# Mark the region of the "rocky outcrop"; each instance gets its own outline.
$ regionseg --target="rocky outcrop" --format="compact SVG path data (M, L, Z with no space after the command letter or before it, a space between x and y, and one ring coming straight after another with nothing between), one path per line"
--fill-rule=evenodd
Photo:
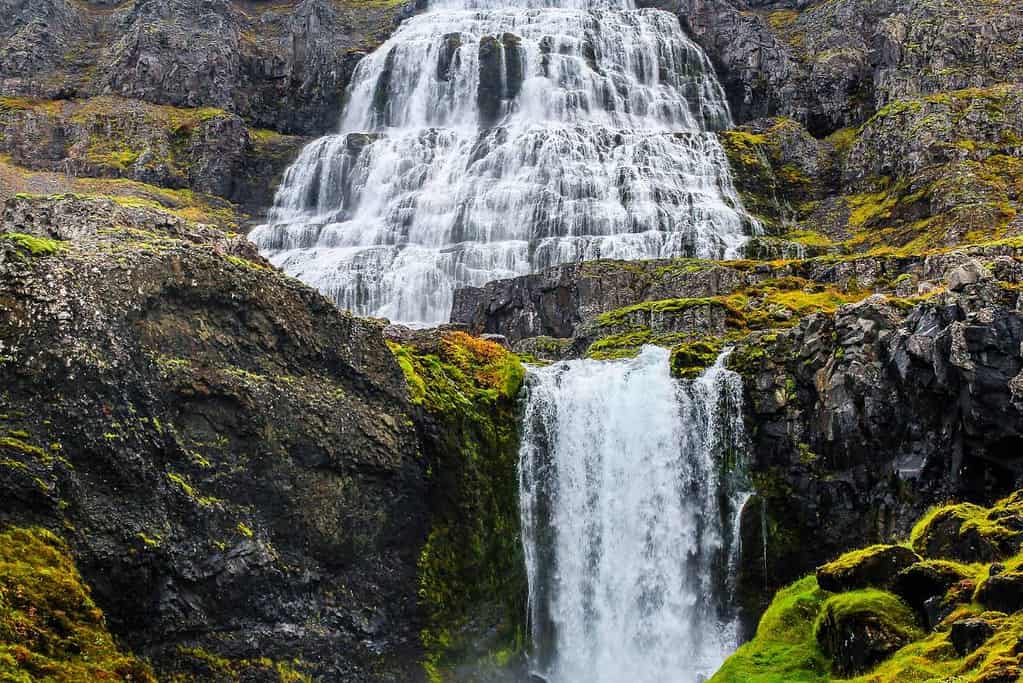
M5 0L0 9L0 95L54 99L110 94L178 107L216 107L237 114L254 126L303 135L320 134L336 126L345 88L362 53L380 42L410 7L403 3L372 2L353 5L327 0L295 0L269 5L228 0L133 0L127 3Z
M112 630L136 653L150 658L159 675L211 680L226 673L284 680L285 667L326 680L421 681L425 655L445 656L445 645L421 641L421 631L474 643L477 661L504 644L496 625L518 618L490 600L492 582L510 580L501 563L516 563L512 551L469 554L487 548L465 522L514 510L514 460L517 426L512 398L476 383L497 380L460 345L449 350L461 385L444 384L443 425L416 392L433 391L433 376L407 375L385 342L382 323L343 314L319 294L268 267L246 240L147 206L65 197L16 199L6 208L0 240L0 518L4 525L43 526L64 537ZM501 347L469 339L465 344L502 369L501 382L521 368ZM474 471L466 451L445 448L452 438L487 465L485 476ZM471 390L487 395L489 403L465 398ZM517 534L493 541L517 546Z
M920 98L901 100L880 110L860 127L817 142L793 119L764 119L721 134L744 204L757 215L770 235L794 242L812 252L849 253L884 248L910 254L934 248L1016 236L1023 232L1019 187L1023 172L1020 160L1023 123L1019 116L1020 85L1006 84L986 88L944 92Z
M710 683L735 683L752 680L796 680L818 682L864 674L870 680L887 681L958 677L975 681L1013 682L1023 676L1023 654L1018 637L1023 624L1020 600L1020 544L1018 540L1005 550L1012 557L1005 562L960 564L928 555L900 571L890 591L836 586L828 590L810 575L779 591L762 618L755 637L728 659ZM1019 492L988 509L975 506L976 520L1011 520L1020 514ZM863 566L879 555L878 547L846 553L817 571ZM938 537L946 532L932 523L936 516L943 516L945 508L939 508L918 522L912 541L925 531ZM992 542L1003 533L997 527L980 527L978 533ZM907 560L912 552L903 547Z
M824 2L811 0L651 0L643 4L673 11L714 62L735 116L741 122L768 116L783 116L795 119L819 137L840 129L860 124L883 107L898 100L969 87L983 87L1002 82L1018 82L1023 76L1023 23L1012 0L999 0L965 10L951 0L914 0L906 3L889 0L847 0Z
M269 205L281 176L306 139L247 128L239 116L216 109L179 109L112 97L102 97L80 101L35 102L10 98L0 99L0 152L9 156L10 162L28 170L58 172L70 177L121 178L164 188L190 190L227 199L255 211Z

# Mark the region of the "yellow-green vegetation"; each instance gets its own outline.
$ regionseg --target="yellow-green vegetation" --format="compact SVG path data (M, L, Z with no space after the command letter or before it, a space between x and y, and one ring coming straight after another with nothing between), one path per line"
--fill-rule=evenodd
M743 339L753 331L787 328L797 324L801 318L814 313L833 313L839 306L861 300L870 294L869 290L860 289L853 283L845 288L812 282L803 278L787 276L767 279L725 295L696 298L681 298L643 302L605 313L596 319L596 324L608 332L592 343L587 351L587 357L603 360L634 356L643 345L650 344L675 348L677 352L672 364L679 376L692 376L711 363L717 354L711 355L713 350ZM653 330L655 317L679 316L700 308L710 317L719 316L723 322L724 333L717 337L698 337L685 333L658 333Z
M986 508L968 503L940 506L929 511L913 528L910 540L913 548L920 554L942 559L969 560L975 557L989 561L1009 558L1018 550L1023 534L1020 523L1023 518L1023 491L1019 491L990 508Z
M192 669L192 673L174 673L166 679L171 683L196 683L200 681L222 681L226 683L240 683L253 680L266 681L275 681L279 683L311 683L313 678L299 670L308 666L305 662L296 659L290 662L272 660L268 658L250 659L229 659L215 654L201 648L179 647L177 666L181 667L186 664Z
M0 101L0 115L5 119L16 119L26 116L49 119L55 130L66 126L83 134L74 142L82 148L81 159L95 167L95 175L124 174L141 161L148 168L162 167L181 178L187 178L189 140L195 131L211 120L232 116L223 110L211 108L190 109L151 104L112 96L102 96L84 100L45 101L15 100Z
M0 679L13 682L52 681L83 683L102 680L156 682L148 665L120 650L107 629L102 611L95 605L73 562L64 543L50 531L37 528L10 528L0 534Z
M720 339L712 339L698 340L685 342L674 347L671 352L670 361L671 372L674 376L686 379L692 379L700 375L705 369L713 364L722 351L723 343Z
M845 680L868 683L963 681L1011 681L1023 678L1023 651L1018 645L1023 637L1023 611L1018 611L1019 591L1023 584L1023 534L1018 533L1003 549L1016 553L994 571L990 559L965 564L931 556L915 562L897 574L890 592L869 587L834 594L821 589L815 576L808 576L778 592L760 622L755 637L729 658L710 683L775 683ZM971 541L988 536L1000 543L1006 539L1006 528L1023 528L1023 492L1018 492L988 508L965 504L940 507L922 517L913 532L912 546L922 554L935 547L940 553L956 545L965 533ZM886 642L901 645L877 663L846 678L839 676L829 648L861 647L854 642L865 634L884 634ZM951 634L956 623L970 617L985 622L991 635L964 649L956 649ZM843 555L835 563L852 571L889 546L875 546ZM933 593L946 608L933 628L927 628L921 605ZM991 582L1002 582L1002 590L984 590ZM851 632L857 623L863 628L855 639ZM984 547L972 546L972 552L983 556ZM949 539L940 543L932 540L941 534ZM924 576L940 578L930 583L923 581Z
M814 626L818 615L829 594L818 587L815 577L808 576L778 592L761 619L754 639L740 647L724 664L714 677L710 679L710 683L812 683L829 680L829 664L818 647L814 633Z
M517 496L518 422L516 399L524 377L524 369L518 357L495 344L460 332L444 333L436 344L426 348L389 343L404 373L412 402L422 408L437 426L436 439L424 454L433 473L444 472L432 528L419 560L419 595L429 621L421 636L426 653L424 665L430 681L446 681L454 666L500 665L523 647L525 578L522 567ZM481 610L498 621L497 647L484 652L463 637L464 626L479 615Z
M21 252L29 256L36 257L40 257L53 255L59 252L64 246L61 242L54 240L26 234L9 232L0 234L0 240L4 240L14 244Z
M757 218L764 226L769 234L779 235L803 202L807 200L814 181L795 165L784 158L783 142L787 137L805 134L800 124L790 118L776 118L770 128L758 129L758 133L747 129L723 131L718 134L735 176L734 180L745 209ZM777 14L781 18L792 17L783 11Z

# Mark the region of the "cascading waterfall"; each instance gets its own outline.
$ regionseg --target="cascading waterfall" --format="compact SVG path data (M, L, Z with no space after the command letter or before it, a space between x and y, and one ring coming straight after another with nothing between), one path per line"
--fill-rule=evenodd
M520 469L523 538L530 589L530 618L534 647L534 672L553 683L677 683L702 680L713 672L737 644L737 627L726 600L738 551L736 521L745 497L741 463L745 445L741 411L741 379L723 366L723 358L696 380L680 382L670 377L667 351L647 346L636 359L610 362L583 360L560 363L530 372Z
M725 155L713 131L730 123L726 100L705 54L684 35L675 16L657 9L634 10L631 0L435 0L427 11L404 22L388 41L360 62L350 86L340 133L310 143L286 174L267 224L254 230L251 237L274 263L333 297L343 308L405 322L431 323L447 320L455 288L528 273L556 263L598 258L636 259L681 256L728 258L736 254L756 224L743 211L732 184Z

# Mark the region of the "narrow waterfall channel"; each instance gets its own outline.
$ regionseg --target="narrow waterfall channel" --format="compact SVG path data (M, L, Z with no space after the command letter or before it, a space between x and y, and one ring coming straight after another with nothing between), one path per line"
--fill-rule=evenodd
M404 22L390 39L359 63L348 93L340 132L311 143L287 172L267 223L250 236L274 263L333 298L342 308L408 323L446 322L456 288L532 272L553 264L600 258L638 259L683 256L734 257L757 224L744 211L734 189L724 153L714 131L731 123L726 100L705 53L685 36L676 16L658 9L636 9L631 0L435 0L426 11Z
M533 672L551 683L693 683L711 675L737 645L737 626L727 601L738 549L735 522L745 498L741 462L745 446L741 412L741 379L723 366L723 358L696 380L678 382L669 375L667 351L647 346L636 359L608 362L584 360L559 363L530 372L520 468L523 538L530 590L530 621L534 646Z

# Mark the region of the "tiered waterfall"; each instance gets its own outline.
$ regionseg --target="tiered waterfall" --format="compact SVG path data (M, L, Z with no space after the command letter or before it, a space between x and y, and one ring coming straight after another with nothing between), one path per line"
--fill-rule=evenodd
M680 256L728 257L736 254L755 224L743 213L730 179L727 162L714 131L730 123L726 100L705 54L685 36L676 17L660 10L634 8L631 0L437 0L426 11L404 22L390 39L359 63L348 93L340 132L311 143L287 172L266 225L256 228L251 237L275 264L333 297L342 308L410 323L433 323L447 320L455 288L531 272L553 264L595 258L635 259Z

